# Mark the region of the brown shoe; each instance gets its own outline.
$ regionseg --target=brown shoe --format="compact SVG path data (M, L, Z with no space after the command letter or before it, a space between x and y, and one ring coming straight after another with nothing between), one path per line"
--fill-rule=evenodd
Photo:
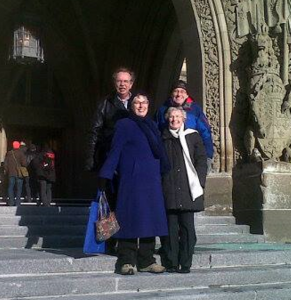
M125 264L121 267L120 274L123 275L134 275L134 267L130 264Z
M165 267L162 266L157 264L158 263L154 263L145 268L139 268L139 272L144 272L157 273L161 273L165 272Z

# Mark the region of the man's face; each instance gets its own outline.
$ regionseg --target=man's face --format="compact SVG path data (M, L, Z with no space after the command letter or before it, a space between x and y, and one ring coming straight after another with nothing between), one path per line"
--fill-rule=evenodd
M147 98L142 96L135 98L132 104L132 110L134 114L141 117L145 117L147 115L149 106L149 102Z
M175 103L179 106L181 106L185 101L188 97L187 91L185 89L181 88L177 88L173 90L172 94L172 98Z
M116 74L115 83L115 85L116 91L121 98L125 98L129 95L130 89L131 89L133 84L131 75L129 73L125 72L120 72Z
M184 116L182 112L178 110L174 110L170 113L169 118L169 125L170 129L174 129L175 130L181 128L181 127L184 122L185 121Z

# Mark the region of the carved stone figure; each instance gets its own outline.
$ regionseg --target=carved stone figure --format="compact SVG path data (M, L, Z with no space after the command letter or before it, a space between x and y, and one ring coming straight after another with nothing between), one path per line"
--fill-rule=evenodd
M291 123L290 112L288 109L283 112L281 110L284 100L286 92L284 85L280 76L280 66L273 49L273 44L272 40L268 34L268 27L264 24L261 30L254 36L252 41L254 60L251 66L250 71L249 107L249 126L246 131L245 138L245 144L248 154L252 156L256 147L259 151L264 159L272 158L277 159L282 156L283 149L287 148L291 142L291 131L290 133Z

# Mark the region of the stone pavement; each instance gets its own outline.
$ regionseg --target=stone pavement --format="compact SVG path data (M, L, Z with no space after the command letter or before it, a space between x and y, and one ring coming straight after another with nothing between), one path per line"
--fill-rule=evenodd
M250 234L248 226L235 224L234 216L208 216L203 213L196 215L195 222L197 231L198 241L190 274L172 274L166 273L158 275L138 273L134 276L121 276L113 272L116 259L114 256L100 255L83 255L82 248L89 211L88 207L68 207L56 206L48 208L26 205L19 207L0 207L0 300L9 299L59 300L138 299L168 299L243 300L272 300L291 299L291 245L265 243L263 236Z
M170 274L166 273L158 275L139 273L134 276L122 276L113 273L116 257L103 255L84 255L80 249L0 249L0 299L18 299L51 300L61 299L65 300L122 299L208 299L269 300L291 299L291 245L265 244L246 244L223 244L201 245L196 248L196 252L193 258L193 266L190 274Z

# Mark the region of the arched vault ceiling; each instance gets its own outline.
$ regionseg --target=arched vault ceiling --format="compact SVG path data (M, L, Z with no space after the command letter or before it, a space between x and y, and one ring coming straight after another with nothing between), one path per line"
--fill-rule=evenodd
M154 81L158 75L172 34L177 25L177 20L174 7L171 0L108 0L104 1L98 0L49 0L24 1L29 7L29 11L37 15L41 20L46 60L53 68L67 103L78 114L84 114L81 119L92 112L98 98L111 90L111 73L118 66L128 66L134 69L137 74L136 88L149 91L154 96L157 87ZM0 5L0 26L8 31L13 23L13 16L18 13L22 0L1 0ZM0 35L0 53L4 54L9 47L7 37L11 32L5 32ZM6 55L1 55L0 63L5 65Z

